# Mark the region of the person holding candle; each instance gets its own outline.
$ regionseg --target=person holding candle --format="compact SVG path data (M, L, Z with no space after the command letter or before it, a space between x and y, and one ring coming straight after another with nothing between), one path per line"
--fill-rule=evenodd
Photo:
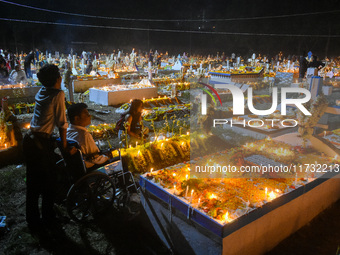
M26 220L31 231L37 231L41 229L41 223L45 223L48 226L54 226L58 222L53 208L55 200L55 196L57 171L56 163L61 157L55 153L56 145L56 140L51 136L56 126L59 130L59 134L61 139L61 148L65 154L74 154L76 151L74 147L68 149L66 141L66 129L68 125L66 120L65 103L65 97L64 93L61 89L61 78L58 66L51 64L47 64L41 68L37 75L39 80L43 86L35 96L35 107L33 117L30 124L30 129L25 136L23 142L23 148L26 164L26 182L27 186L26 197ZM39 205L39 197L42 196L42 218L40 218Z
M147 128L143 130L142 131L142 126L141 124L142 120L142 116L143 104L142 100L136 99L134 99L131 103L129 110L125 115L125 124L120 126L120 129L118 135L119 139L121 139L122 133L126 130L128 137L129 141L133 143L140 141L142 138L142 136L147 134L148 130Z

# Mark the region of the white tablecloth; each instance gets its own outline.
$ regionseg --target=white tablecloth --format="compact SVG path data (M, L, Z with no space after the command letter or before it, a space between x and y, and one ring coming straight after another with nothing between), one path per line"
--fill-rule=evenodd
M129 90L113 91L106 91L98 89L92 88L90 88L89 99L97 104L106 105L106 106L111 105L116 105L125 103L130 102L131 99L141 99L145 98L145 99L157 97L158 96L156 87L152 88L148 88L134 89Z

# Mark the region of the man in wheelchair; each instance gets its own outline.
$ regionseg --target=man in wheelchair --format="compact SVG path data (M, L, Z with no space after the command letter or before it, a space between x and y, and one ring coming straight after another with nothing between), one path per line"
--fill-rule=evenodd
M85 164L87 171L91 171L97 168L106 164L110 159L107 155L101 154L99 149L96 144L91 134L87 131L86 126L91 125L91 116L88 111L86 103L77 103L70 106L67 110L69 120L71 124L70 125L67 130L67 139L75 141L78 143L81 151L85 160Z
M70 125L67 130L67 139L72 140L76 142L76 148L78 145L83 157L75 155L73 159L69 160L70 167L72 170L72 174L75 180L80 178L85 175L84 171L83 162L79 162L84 158L84 161L87 173L92 171L100 167L108 164L120 158L112 158L112 154L106 155L100 152L99 148L97 147L91 134L87 131L86 126L91 125L91 116L88 111L86 103L77 103L70 106L67 110L69 120L71 124ZM134 191L130 198L130 200L135 202L139 202L139 198L137 193L137 188L130 172L123 168L124 163L121 162L124 173L121 175L124 180L123 182L126 187L132 187Z

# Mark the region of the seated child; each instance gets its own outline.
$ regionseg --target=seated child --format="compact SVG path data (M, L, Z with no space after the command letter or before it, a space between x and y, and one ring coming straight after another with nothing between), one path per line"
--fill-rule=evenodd
M85 161L85 165L87 169L92 168L90 169L97 168L105 163L110 159L106 156L100 154L100 151L95 142L91 134L87 131L86 126L91 125L91 116L87 109L87 105L83 103L77 103L72 105L67 109L68 117L71 123L67 130L67 139L71 139L77 141L80 147L84 157Z

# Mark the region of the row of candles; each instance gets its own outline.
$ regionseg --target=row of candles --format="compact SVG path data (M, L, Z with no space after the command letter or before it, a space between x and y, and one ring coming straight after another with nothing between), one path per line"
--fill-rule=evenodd
M201 203L201 197L197 198L197 203L193 203L193 202L195 191L193 188L189 193L189 185L187 185L185 190L184 197L189 203L198 208L200 208L199 207ZM264 191L264 195L263 202L270 202L276 198L278 197L281 192L277 189L269 191L267 187L265 187ZM233 221L236 217L231 213L227 211L226 211L222 218L224 223L227 223ZM212 192L208 193L207 198L211 200L220 198L217 195ZM177 185L176 181L171 192L175 195L179 194L178 193ZM186 173L185 180L189 180L189 175L187 174ZM154 168L150 168L150 173L154 172ZM176 173L172 173L173 177L176 177L177 175ZM190 172L190 168L188 168L189 173Z
M150 144L161 141L166 141L165 142L169 141L169 138L164 137L166 136L159 135L161 136L155 137L150 139ZM181 147L185 147L186 145L185 141L184 143L183 141L180 145ZM137 148L138 145L138 141L136 141L135 147ZM161 145L161 149L163 149L164 143L162 142ZM187 136L190 135L190 132L187 132L186 134ZM132 146L130 143L129 148L133 147Z
M18 84L12 84L0 85L0 89L8 89L19 88L23 88L27 86L21 83Z

